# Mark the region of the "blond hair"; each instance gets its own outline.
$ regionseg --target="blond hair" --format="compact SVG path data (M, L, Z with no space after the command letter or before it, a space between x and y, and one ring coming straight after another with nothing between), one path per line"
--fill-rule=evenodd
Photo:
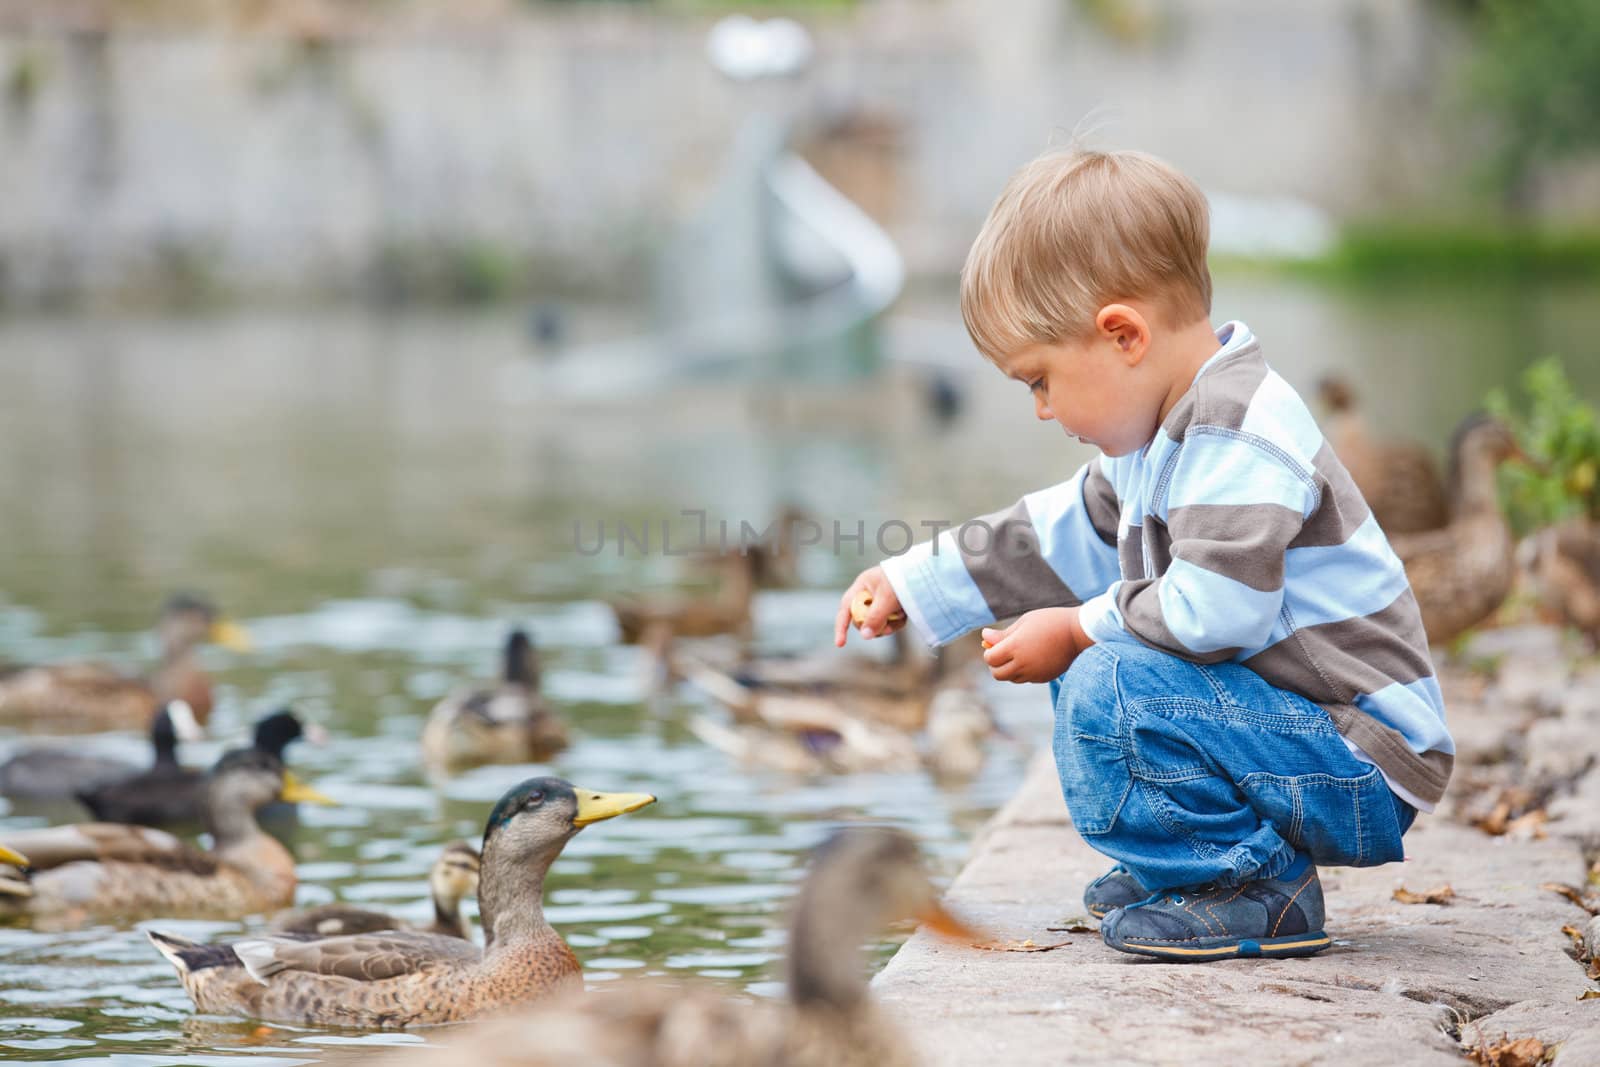
M1032 344L1078 340L1092 332L1098 308L1119 299L1155 300L1171 327L1209 316L1212 286L1206 259L1209 231L1208 203L1194 182L1163 161L1138 151L1101 152L1072 149L1049 152L1021 168L1007 183L973 245L962 273L960 301L963 319L976 346L989 360L998 360Z

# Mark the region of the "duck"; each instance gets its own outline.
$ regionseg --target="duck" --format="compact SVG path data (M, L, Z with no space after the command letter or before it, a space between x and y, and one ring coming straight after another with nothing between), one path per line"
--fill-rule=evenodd
M1359 409L1354 389L1341 377L1329 375L1318 382L1317 393L1327 413L1326 437L1334 452L1347 469L1382 528L1389 535L1411 534L1441 528L1450 521L1450 504L1444 481L1431 451L1417 442L1375 439Z
M282 909L292 902L296 886L294 859L283 845L262 831L254 818L256 810L276 799L331 804L327 797L294 779L274 756L251 749L238 749L222 755L208 776L207 827L213 840L211 851L200 851L157 829L106 823L77 824L7 833L7 844L31 857L26 870L8 869L0 880L0 917L23 916L71 921L89 917L134 919L181 916L232 918Z
M470 922L461 913L461 899L477 893L480 874L480 854L470 842L456 841L446 846L431 868L429 882L434 912L433 922L423 927L416 927L388 913L341 903L332 903L291 913L275 921L270 928L273 933L292 934L319 938L391 930L420 929L424 932L471 940Z
M1577 630L1593 647L1600 646L1600 523L1580 514L1538 531L1523 540L1517 551L1518 564L1542 613L1553 622Z
M1452 519L1442 529L1391 537L1390 544L1404 565L1430 644L1448 644L1496 612L1510 591L1515 577L1514 559L1515 545L1511 529L1498 504L1497 470L1503 462L1523 455L1514 435L1502 421L1478 414L1465 420L1457 430L1452 447Z
M752 619L752 607L758 567L764 566L758 553L729 551L708 558L702 565L717 572L719 579L714 589L706 592L682 592L654 595L634 595L614 598L608 602L618 622L622 644L658 646L671 637L703 637L733 633L742 639L749 638Z
M198 646L209 641L242 653L251 647L245 630L220 615L213 601L194 594L180 592L164 603L156 630L161 649L161 660L148 678L131 677L104 663L76 663L12 668L0 676L0 723L62 731L146 728L162 705L176 698L187 702L201 726L207 722L214 703L210 680L195 658Z
M453 693L441 700L432 710L422 732L421 745L425 762L436 770L450 771L487 763L543 762L567 746L568 736L565 724L540 693L540 670L533 642L523 629L512 630L505 644L502 677L496 685Z
M153 944L173 966L198 1011L297 1025L392 1029L460 1021L582 986L581 967L569 946L545 919L542 902L544 878L567 842L584 827L655 803L651 794L593 792L552 776L526 779L503 795L488 815L481 851L479 914L486 944L482 950L465 939L424 932L397 930L306 940L290 935L272 935L208 945L154 930L146 931Z
M906 1067L919 1061L909 1039L874 1003L864 972L861 945L890 922L915 918L936 934L960 942L978 942L982 935L944 909L923 867L915 840L892 828L863 826L839 829L816 850L789 922L786 994L782 999L732 997L703 986L639 984L602 995L569 994L513 1016L482 1023L426 1049L414 1049L380 1062L428 1067L470 1063L494 1067L567 1067L574 1063L664 1067L744 1067L757 1064L795 1067Z
M191 742L202 740L204 733L187 702L173 699L162 706L151 720L150 738L153 755L152 763L143 770L126 760L80 752L57 746L34 748L17 753L0 766L0 794L15 800L45 801L74 799L78 794L138 775L159 779L183 771L177 759L178 741Z
M208 775L203 771L182 767L175 759L146 770L75 792L74 796L98 821L159 827L184 827L204 824L208 791ZM304 735L307 729L292 709L284 708L259 719L255 725L251 749L269 756L282 764L287 746Z

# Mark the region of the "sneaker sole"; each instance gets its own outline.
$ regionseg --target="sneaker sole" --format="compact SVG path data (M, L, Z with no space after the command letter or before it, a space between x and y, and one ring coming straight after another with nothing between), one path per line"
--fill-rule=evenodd
M1307 956L1320 952L1331 945L1331 938L1322 931L1275 938L1230 940L1218 943L1201 939L1194 947L1171 945L1105 942L1111 947L1124 952L1178 961L1199 962L1222 959L1245 958L1285 958Z

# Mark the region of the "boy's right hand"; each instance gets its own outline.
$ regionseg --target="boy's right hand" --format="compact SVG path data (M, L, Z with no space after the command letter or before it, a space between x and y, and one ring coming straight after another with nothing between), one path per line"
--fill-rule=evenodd
M835 627L835 647L844 647L848 630L853 621L851 608L859 598L871 599L859 612L861 618L858 627L864 638L871 638L891 633L903 627L907 619L893 588L881 566L875 566L859 574L842 596Z

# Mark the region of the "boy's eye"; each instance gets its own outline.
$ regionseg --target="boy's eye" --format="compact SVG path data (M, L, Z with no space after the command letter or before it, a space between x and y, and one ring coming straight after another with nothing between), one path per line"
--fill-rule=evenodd
M1042 388L1044 384L1044 378L1040 378L1028 383L1028 387L1030 391L1036 392Z

